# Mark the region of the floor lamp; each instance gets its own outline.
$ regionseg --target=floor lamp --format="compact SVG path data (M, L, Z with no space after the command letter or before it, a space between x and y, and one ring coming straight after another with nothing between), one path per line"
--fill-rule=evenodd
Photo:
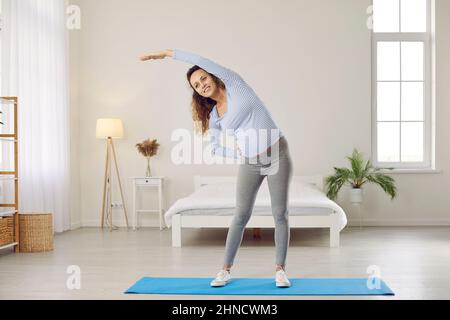
M129 228L128 218L124 199L122 189L115 151L113 141L113 139L119 139L123 138L123 122L119 119L97 119L96 134L97 139L106 139L106 153L105 176L103 192L103 199L101 217L101 228L103 229L105 223L109 226L111 231L113 230L112 213L112 209L113 205L112 200L112 188L111 177L112 160L114 160L115 169L117 174L118 181L127 227Z

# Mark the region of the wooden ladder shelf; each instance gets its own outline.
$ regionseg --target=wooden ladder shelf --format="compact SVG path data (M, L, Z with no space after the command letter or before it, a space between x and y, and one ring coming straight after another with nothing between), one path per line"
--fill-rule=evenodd
M9 107L13 106L14 118L14 133L0 134L0 141L3 142L14 143L14 171L0 171L0 181L10 180L14 180L14 190L15 194L14 199L14 203L0 203L0 208L11 208L11 210L0 211L0 219L9 216L14 216L14 241L8 244L0 245L0 249L3 249L13 247L15 252L19 252L19 214L18 207L19 203L18 192L18 125L18 97L0 97L1 111L3 111L5 107ZM1 133L4 130L0 130Z

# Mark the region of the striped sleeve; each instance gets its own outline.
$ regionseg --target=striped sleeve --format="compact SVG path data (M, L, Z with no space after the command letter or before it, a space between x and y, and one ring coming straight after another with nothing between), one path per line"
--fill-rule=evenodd
M213 74L219 78L224 81L231 81L235 80L240 79L240 76L235 72L218 64L215 62L196 54L176 49L174 51L173 59L178 60L197 65L205 70L210 73Z
M220 140L221 136L221 132L220 128L215 123L212 118L209 122L209 131L211 148L211 152L213 156L219 155L220 156L229 158L240 159L240 156L237 150L225 147L222 146Z

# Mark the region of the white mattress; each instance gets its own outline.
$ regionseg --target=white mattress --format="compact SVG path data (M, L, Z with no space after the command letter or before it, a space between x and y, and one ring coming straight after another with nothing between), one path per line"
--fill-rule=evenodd
M218 208L214 209L195 209L185 210L181 213L184 215L208 215L221 216L234 215L235 211L235 208ZM307 207L294 207L289 209L289 215L331 215L334 211L329 208ZM255 207L252 214L257 215L272 215L271 208L263 208Z
M236 204L236 186L235 182L221 182L204 185L188 196L177 200L167 211L164 216L167 227L171 227L171 220L173 216L177 214L188 215L234 215ZM328 199L324 192L318 189L316 186L302 182L292 181L289 191L289 215L323 215L338 214L340 223L340 231L347 225L347 219L344 210L332 200ZM267 179L264 180L257 194L252 214L255 215L271 215L271 202Z

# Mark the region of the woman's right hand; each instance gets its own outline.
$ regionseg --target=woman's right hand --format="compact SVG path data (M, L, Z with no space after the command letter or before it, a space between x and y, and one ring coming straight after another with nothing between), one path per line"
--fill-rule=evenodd
M141 61L154 60L163 59L167 57L173 57L173 50L164 50L160 51L154 52L141 56L140 59Z

